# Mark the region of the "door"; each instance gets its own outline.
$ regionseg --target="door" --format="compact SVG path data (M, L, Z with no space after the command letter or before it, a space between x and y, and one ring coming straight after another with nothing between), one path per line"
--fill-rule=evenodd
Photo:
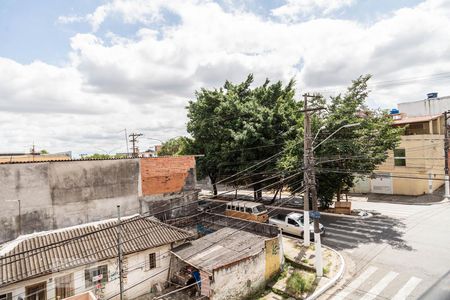
M59 277L55 279L55 298L56 300L60 300L74 295L74 282L73 275L72 273L67 275Z
M28 300L46 300L47 293L46 292L46 282L42 282L37 284L29 286L28 285L25 289L26 291L26 295L25 299Z

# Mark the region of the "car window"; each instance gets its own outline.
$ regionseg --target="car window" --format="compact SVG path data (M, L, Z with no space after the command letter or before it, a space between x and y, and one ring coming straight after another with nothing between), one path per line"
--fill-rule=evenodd
M246 213L252 214L250 213L252 213L252 209L247 207L246 209L245 207Z
M297 222L297 221L294 220L290 218L288 218L288 223L289 225L293 225L297 227L299 226Z
M254 213L258 213L265 212L266 210L265 206L263 205L259 205L255 207L254 206L253 211Z

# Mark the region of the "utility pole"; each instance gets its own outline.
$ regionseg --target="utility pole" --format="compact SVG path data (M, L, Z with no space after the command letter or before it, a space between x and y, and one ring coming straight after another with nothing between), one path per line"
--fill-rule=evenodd
M132 144L132 157L136 158L137 157L139 156L139 150L137 145L138 141L138 137L143 136L143 134L141 133L132 133L128 136L131 138L130 141Z
M445 111L444 114L444 132L445 136L444 140L444 144L445 168L445 197L447 200L450 196L449 172L448 156L449 148L449 130L448 125L449 111Z
M125 133L126 147L127 151L126 149L127 153L127 158L129 158L129 148L128 139L127 130L126 128L124 129Z
M309 180L309 173L310 165L309 167L310 160L310 156L309 152L312 150L311 129L310 118L307 103L309 95L307 94L303 94L304 100L304 188L305 186L304 195L304 229L303 233L304 245L305 247L309 247L310 243L310 238L309 203L309 189L310 185Z
M123 275L122 256L121 237L121 229L120 210L120 205L117 205L118 220L117 233L117 240L118 260L119 274L120 294L120 300L123 300Z
M323 264L320 233L318 205L317 198L317 192L315 176L315 167L314 150L312 145L311 122L309 111L316 110L318 109L308 109L307 104L308 98L314 97L308 94L304 94L304 139L304 183L305 187L304 208L304 245L309 246L310 233L309 230L309 197L311 194L314 223L315 258L316 275L319 277L323 277Z

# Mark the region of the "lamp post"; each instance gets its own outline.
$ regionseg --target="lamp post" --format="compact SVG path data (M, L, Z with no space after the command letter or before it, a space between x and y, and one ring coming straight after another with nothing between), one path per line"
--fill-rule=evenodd
M313 151L330 138L342 129L344 128L348 128L358 126L361 124L359 123L350 123L352 124L347 124L342 126L336 130L323 140L317 145L313 147ZM317 135L316 136L317 138Z

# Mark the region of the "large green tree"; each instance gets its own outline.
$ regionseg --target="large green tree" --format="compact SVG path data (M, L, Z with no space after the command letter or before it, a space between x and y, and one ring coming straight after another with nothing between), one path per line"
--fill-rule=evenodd
M182 155L193 154L192 149L192 145L193 141L191 138L183 136L182 136L170 139L163 143L161 148L158 152L159 157L160 156L173 155Z
M324 206L329 206L335 194L339 202L342 192L352 187L356 177L362 174L371 174L376 167L387 159L387 150L392 150L398 145L403 129L392 126L392 119L385 110L369 109L366 104L369 91L366 85L371 75L365 75L355 80L345 93L331 98L327 101L319 95L314 100L314 106L323 106L327 109L315 114L312 121L313 127L313 133L318 133L315 144L316 148L314 152L316 159L316 174L319 199ZM298 147L291 147L280 162L281 167L289 170L301 167L303 160L303 149ZM296 140L289 143L302 143L303 138L299 136ZM345 124L358 124L358 126L340 128ZM333 134L328 140L324 139ZM324 143L320 144L323 139Z
M217 192L215 184L231 175L246 169L259 162L280 152L287 141L294 139L298 131L298 125L301 120L300 106L294 99L294 83L292 79L285 87L281 82L271 83L267 79L263 85L252 88L253 77L251 73L243 83L235 84L227 81L222 88L209 90L202 89L196 93L196 101L190 101L188 108L188 131L194 139L194 148L205 157L198 159L198 167L203 174L209 176L213 185L215 195ZM254 170L245 176L236 176L224 181L230 184L252 184L256 199L261 198L261 188L279 180L282 174L278 177L272 174L279 172L276 158ZM272 176L271 180L262 181Z

